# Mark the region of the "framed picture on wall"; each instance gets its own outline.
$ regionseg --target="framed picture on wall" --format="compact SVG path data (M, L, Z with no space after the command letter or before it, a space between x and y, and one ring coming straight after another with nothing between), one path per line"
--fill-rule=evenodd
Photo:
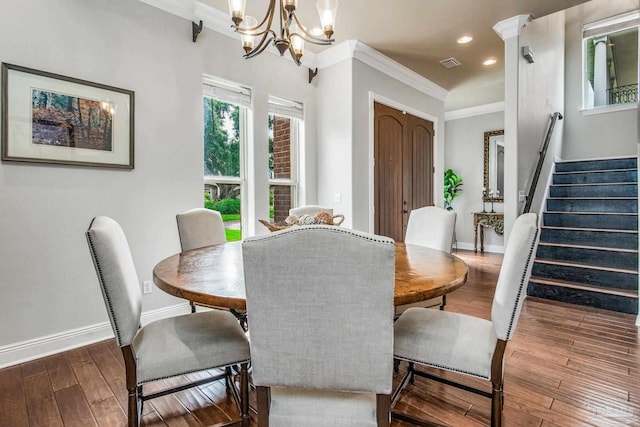
M134 165L134 92L101 84L19 66L3 63L1 69L2 76L1 115L2 122L1 149L3 161L47 163L132 169Z

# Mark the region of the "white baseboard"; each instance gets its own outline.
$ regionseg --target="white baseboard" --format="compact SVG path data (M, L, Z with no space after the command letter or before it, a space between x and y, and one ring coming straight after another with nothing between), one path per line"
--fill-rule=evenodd
M111 326L109 321L85 327L7 345L0 348L0 368L11 366L57 353L108 339L114 336ZM141 321L143 325L159 319L190 313L190 307L188 303L180 304L149 311L142 313Z

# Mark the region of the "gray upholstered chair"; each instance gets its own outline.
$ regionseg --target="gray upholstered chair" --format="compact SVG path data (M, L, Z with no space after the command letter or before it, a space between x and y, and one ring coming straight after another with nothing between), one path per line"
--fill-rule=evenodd
M307 206L302 206L295 208L291 208L289 211L289 215L294 215L298 217L302 215L314 215L320 212L327 212L333 215L333 209L315 205L305 205Z
M405 236L405 244L410 244L428 247L450 253L451 251L456 219L456 213L436 206L426 206L411 211ZM400 315L409 308L414 307L432 307L438 305L442 311L446 304L446 295L417 303L402 305L396 307L396 315Z
M213 210L202 208L195 208L176 215L178 229L182 251L186 251L226 242L225 227L220 213Z
M395 261L394 241L388 238L327 226L300 226L243 241L243 254L248 317L251 328L251 342L253 382L257 391L259 426L389 426L393 368L392 344Z
M220 213L213 210L202 208L195 208L176 215L177 224L182 252L186 251L212 245L226 243L226 236L224 223ZM194 302L190 301L191 311L193 314L196 310Z
M123 353L126 372L126 385L128 392L128 423L130 427L138 425L143 402L150 399L209 382L225 378L240 408L241 417L232 423L249 426L248 399L248 379L247 368L250 357L248 340L234 316L230 312L216 310L164 319L140 326L142 298L137 275L126 237L118 223L111 218L100 216L92 220L86 235L106 307L116 340ZM185 385L145 395L142 384L156 380L215 368L225 368L224 373ZM231 377L230 365L241 365L240 391L239 396Z
M415 374L483 395L492 399L491 412L491 426L501 426L503 399L503 358L507 343L513 336L525 296L537 245L538 227L537 214L527 213L517 218L510 234L495 290L490 321L458 313L418 308L407 309L394 324L394 354L396 358L410 362L407 373L394 393L394 404L399 398L402 390L408 381L413 381ZM415 363L491 381L492 385L491 393L456 383L415 369ZM413 422L406 415L393 412L396 418Z

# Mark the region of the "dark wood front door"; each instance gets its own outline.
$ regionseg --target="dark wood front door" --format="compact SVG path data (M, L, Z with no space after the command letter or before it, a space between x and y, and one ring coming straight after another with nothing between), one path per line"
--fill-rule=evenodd
M375 233L391 237L398 242L403 242L410 210L433 204L433 123L381 104L375 102L374 131L374 179Z

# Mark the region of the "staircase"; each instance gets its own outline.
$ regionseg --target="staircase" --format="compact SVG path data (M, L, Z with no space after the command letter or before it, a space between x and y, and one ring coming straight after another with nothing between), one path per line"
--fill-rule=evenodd
M555 171L544 214L539 244L528 289L527 295L638 315L638 219L637 158L614 159L558 162L555 166Z

